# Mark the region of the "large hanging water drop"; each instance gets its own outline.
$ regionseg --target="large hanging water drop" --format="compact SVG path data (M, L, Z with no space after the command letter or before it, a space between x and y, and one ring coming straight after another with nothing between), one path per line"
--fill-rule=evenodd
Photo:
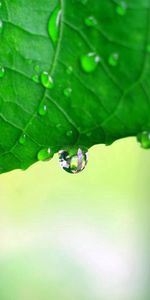
M71 151L72 150L68 151L64 150L59 151L59 161L62 168L67 172L72 174L76 174L82 171L85 167L88 161L88 153L85 151L79 148L79 149Z
M85 55L82 55L80 59L82 69L87 73L91 73L91 72L95 71L96 67L97 69L98 64L100 61L100 56L93 52L94 53L89 53Z
M148 131L144 131L142 132L137 135L137 139L139 143L140 143L142 148L146 149L150 149L150 132Z
M55 43L56 43L58 39L60 27L61 15L61 11L60 7L56 7L56 8L51 15L49 20L48 27L48 32L50 37L54 44Z

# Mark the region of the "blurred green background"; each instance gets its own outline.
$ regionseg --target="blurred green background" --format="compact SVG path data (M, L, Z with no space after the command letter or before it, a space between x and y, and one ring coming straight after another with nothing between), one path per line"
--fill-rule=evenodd
M52 161L45 163L38 163L25 172L16 171L0 176L0 300L87 300L146 300L150 299L149 281L150 275L149 235L150 195L149 179L150 169L150 152L141 149L134 139L130 138L115 142L111 147L99 146L91 148L89 152L89 162L85 171L77 175L71 175L60 169L56 156Z

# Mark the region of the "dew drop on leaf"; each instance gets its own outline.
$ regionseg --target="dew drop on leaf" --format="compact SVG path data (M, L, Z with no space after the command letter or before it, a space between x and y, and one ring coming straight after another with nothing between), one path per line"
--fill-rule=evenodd
M52 14L51 14L48 24L48 32L50 37L54 44L55 43L56 43L58 39L60 28L61 15L61 11L60 7L56 7Z
M64 89L64 94L66 97L70 97L72 92L72 89L69 87Z
M4 67L0 66L0 78L3 78L5 74L5 70Z
M26 143L26 134L22 134L20 138L19 137L19 142L22 146L23 145Z
M70 75L73 71L73 70L72 66L68 66L66 70L67 74Z
M47 111L47 105L45 103L41 103L38 110L39 115L42 116L46 115Z
M52 89L54 85L54 83L53 79L49 73L45 71L41 74L41 82L44 87L48 89Z
M34 68L35 72L39 72L40 70L40 66L39 65L35 65Z
M32 79L35 83L39 83L39 76L36 74L35 73L32 77Z
M27 62L30 66L33 62L33 60L32 59L28 59Z
M86 135L88 137L89 137L93 134L91 132L87 132Z
M119 16L124 16L126 13L127 9L127 5L125 1L121 1L120 4L117 5L116 10L117 14L121 15Z
M97 22L96 18L94 16L90 16L86 18L85 19L85 23L87 27L92 27L96 26Z
M112 66L115 66L113 67L117 66L117 65L119 61L119 54L118 53L114 53L110 55L108 59L108 63Z
M139 143L140 143L142 148L146 149L150 149L150 132L148 131L144 131L142 132L137 135L137 139Z
M52 159L52 158L54 154L51 149L52 148L44 148L40 150L37 155L37 159L40 161L44 161Z
M3 27L3 22L4 21L0 20L0 33L2 31Z
M146 51L150 53L150 44L148 44L146 48Z
M86 5L88 1L89 0L78 0L84 5Z
M60 165L65 171L69 173L76 174L82 171L85 167L88 161L88 156L87 152L79 148L79 149L67 151L63 150L59 151L59 159Z
M95 70L97 67L100 61L100 56L95 53L89 53L85 55L82 55L80 59L82 69L87 73L91 73L91 72L95 71Z
M62 126L59 122L56 126L57 129L61 128L61 126Z
M66 134L68 137L72 136L73 132L72 130L68 130L66 133Z

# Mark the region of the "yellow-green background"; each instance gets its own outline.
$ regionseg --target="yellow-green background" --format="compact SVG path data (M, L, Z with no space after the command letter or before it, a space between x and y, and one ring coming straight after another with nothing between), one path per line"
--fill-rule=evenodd
M150 300L149 280L150 258L149 252L150 192L149 176L150 172L150 152L141 149L133 138L116 142L111 147L99 146L91 148L89 152L89 162L85 171L77 175L71 175L61 170L57 162L57 156L50 162L36 164L26 171L16 171L0 176L0 300L142 300Z

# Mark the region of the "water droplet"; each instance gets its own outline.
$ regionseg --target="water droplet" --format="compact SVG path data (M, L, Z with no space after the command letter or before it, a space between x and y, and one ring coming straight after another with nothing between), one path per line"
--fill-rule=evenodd
M95 17L94 16L90 16L85 19L85 24L89 27L95 27L97 23L97 21Z
M30 66L31 65L33 61L32 59L28 59L27 62Z
M4 67L0 66L0 78L3 78L5 74L5 70Z
M150 44L148 44L146 48L146 51L150 53Z
M2 2L0 2L0 9L2 6Z
M52 159L52 158L54 154L51 149L52 148L43 148L45 149L41 149L38 153L37 157L39 161L46 161Z
M41 82L44 87L48 89L52 89L54 85L53 79L49 73L45 71L41 74Z
M113 67L117 66L119 59L119 54L118 53L114 53L110 55L108 59L108 63L112 66L115 66Z
M87 132L86 135L88 137L89 137L93 134L91 132Z
M40 70L40 66L39 65L35 65L34 68L35 72L39 72Z
M68 66L66 70L67 74L70 75L73 71L73 70L72 66Z
M88 159L88 154L84 150L78 149L74 150L69 152L64 150L59 151L59 161L61 166L66 172L74 174L81 172L85 167L87 163Z
M100 56L99 56L95 53L89 53L80 57L82 58L80 59L82 68L85 72L90 73L94 71L95 71L95 70L97 66L100 61Z
M0 33L2 31L3 27L3 22L4 21L0 20Z
M39 76L36 74L35 73L32 77L32 79L35 83L39 83Z
M119 16L124 16L126 13L127 9L127 5L125 1L121 1L120 4L117 5L116 10L117 14L121 15Z
M42 116L46 115L47 111L47 105L46 104L42 102L39 107L38 112L40 116Z
M72 136L73 132L72 130L68 130L66 134L68 137Z
M69 87L64 89L64 94L66 97L70 97L72 92L72 89Z
M80 4L86 5L88 1L89 0L78 0L82 3Z
M57 130L58 129L62 126L59 122L57 125L56 125Z
M19 142L22 146L23 145L26 143L26 134L22 134L20 138L19 137Z
M146 149L150 149L150 132L146 131L144 131L142 132L137 135L137 139L139 143L140 143L142 148Z
M61 11L60 7L56 7L56 8L51 15L48 23L48 29L49 35L51 39L54 42L52 43L56 43L58 39L60 28L61 15Z

